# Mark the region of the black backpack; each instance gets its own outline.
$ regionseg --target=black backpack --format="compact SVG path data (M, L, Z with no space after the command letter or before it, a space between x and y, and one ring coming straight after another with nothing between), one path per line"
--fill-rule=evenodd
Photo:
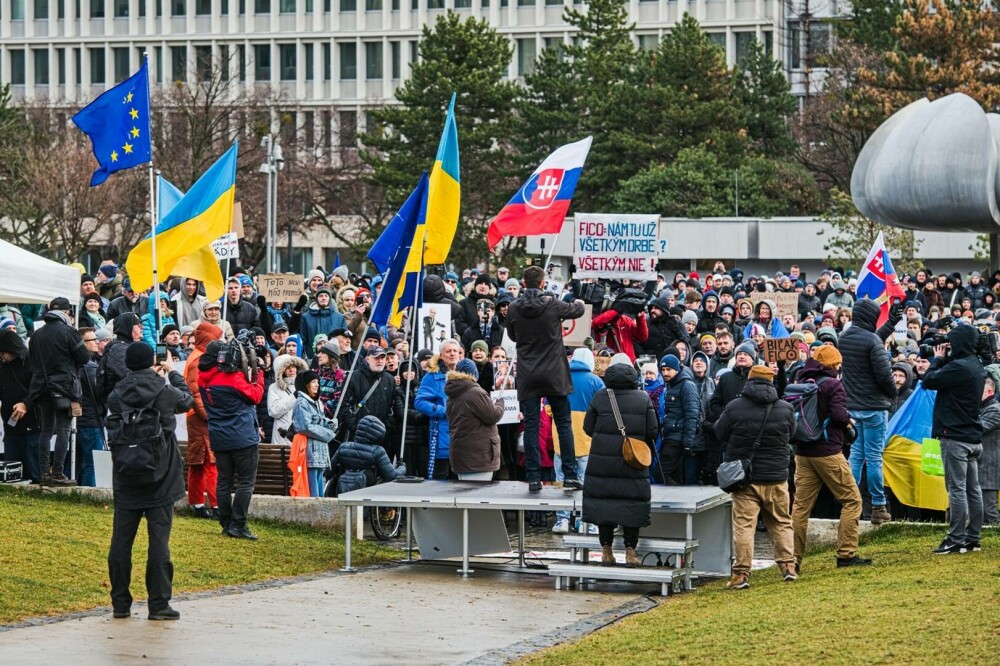
M165 465L161 465L161 461L166 452L166 441L160 421L160 412L154 405L164 387L149 406L140 408L123 408L121 415L115 414L109 418L109 430L112 434L109 442L112 458L114 473L122 484L130 486L150 485L159 482L165 474Z
M819 412L819 386L830 378L821 376L818 381L808 380L802 383L791 384L786 387L783 399L792 405L797 426L796 431L792 438L792 442L798 444L806 444L818 442L824 439L825 431L829 418L821 419Z
M100 359L97 370L95 383L96 397L102 402L106 401L114 389L118 381L121 379L111 366L109 360L111 350L117 345L128 343L116 338L109 343Z

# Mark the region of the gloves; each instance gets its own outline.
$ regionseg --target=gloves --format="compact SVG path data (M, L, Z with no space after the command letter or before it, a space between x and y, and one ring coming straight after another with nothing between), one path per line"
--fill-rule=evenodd
M889 310L889 318L895 321L899 321L902 317L903 313L903 305L901 301L897 301L892 304Z
M298 313L302 311L308 301L307 295L303 294L299 299L294 309L295 312Z
M267 303L266 299L263 295L259 295L257 299L257 304L262 313L267 311Z

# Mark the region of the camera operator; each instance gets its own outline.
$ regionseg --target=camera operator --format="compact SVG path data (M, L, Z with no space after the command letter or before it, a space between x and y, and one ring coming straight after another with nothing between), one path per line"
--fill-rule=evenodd
M199 362L198 384L206 410L210 445L215 455L218 473L217 494L220 523L226 536L254 540L258 539L246 527L247 513L255 482L258 462L260 437L255 408L264 395L265 373L257 364L263 362L257 360L249 341L245 337L230 343L214 342L209 344ZM234 500L232 496L234 476L237 480Z
M495 315L495 306L493 300L488 298L481 298L476 305L478 316L477 322L467 327L461 337L462 346L467 350L471 350L474 341L483 340L490 350L501 345L504 334L504 326L500 323Z
M978 461L983 449L981 445L983 430L980 414L980 404L984 389L986 373L977 356L979 334L976 328L960 324L947 334L947 342L934 347L934 357L923 381L924 388L938 391L933 410L932 436L940 440L941 453L950 508L950 529L948 535L933 552L937 554L955 554L979 549L981 528L983 523L983 501L978 472Z
M633 363L636 358L635 343L641 344L647 341L649 334L645 310L646 300L641 298L641 305L632 290L626 290L617 297L608 310L594 317L592 321L592 331L596 340L606 335L606 344L617 352L625 353Z

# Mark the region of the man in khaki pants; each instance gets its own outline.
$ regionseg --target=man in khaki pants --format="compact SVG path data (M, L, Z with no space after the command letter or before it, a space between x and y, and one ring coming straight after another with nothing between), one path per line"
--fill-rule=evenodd
M823 436L819 441L797 444L795 480L796 495L792 512L796 572L798 572L806 547L809 515L824 484L842 505L838 533L836 558L838 567L871 565L871 560L857 556L858 524L862 509L861 496L843 452L846 442L845 434L851 422L846 405L846 391L837 377L842 361L842 355L834 346L825 345L816 349L799 374L800 381L811 381L817 383L818 415L821 423L825 424Z
M726 460L752 459L751 484L743 489L732 493L732 513L735 559L728 589L748 589L757 519L760 514L774 542L774 558L785 581L796 581L792 525L789 513L788 475L790 438L795 433L796 425L791 404L779 399L773 383L775 373L766 366L753 366L740 396L728 404L715 426L715 433L719 440L727 443Z

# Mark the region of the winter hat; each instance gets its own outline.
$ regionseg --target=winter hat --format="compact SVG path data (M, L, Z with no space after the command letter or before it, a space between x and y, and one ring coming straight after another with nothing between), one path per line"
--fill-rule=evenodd
M836 347L828 345L822 345L814 350L811 357L827 368L834 368L842 363L842 355Z
M332 273L332 277L338 277L346 283L349 279L349 268L345 265L341 265L334 269Z
M718 304L719 300L719 295L713 290L709 290L704 293L703 297L703 301L707 301L709 298L713 298Z
M98 342L102 342L107 341L113 339L113 335L106 327L101 327L95 332L95 336Z
M752 337L756 335L766 335L764 327L758 324L754 323L749 326L748 337Z
M23 358L27 353L27 348L24 342L16 332L8 329L4 329L0 328L0 351L17 355Z
M640 371L641 370L642 375L645 375L645 373L650 372L657 376L657 367L655 363L650 362L642 364Z
M719 310L720 317L721 316L727 313L734 317L736 312L735 307L731 304L722 304Z
M16 331L17 325L15 321L9 318L3 317L5 318L0 319L0 330L10 328Z
M222 329L208 322L202 322L195 328L194 335L196 349L205 350L210 342L220 340L223 334Z
M335 363L339 361L341 357L341 353L337 344L329 341L323 344L319 350L320 352L327 353Z
M459 361L455 368L456 372L464 373L473 376L478 380L479 372L478 374L478 369L475 364L471 359L466 358Z
M164 340L168 334L174 331L180 332L180 328L175 324L166 324L162 329L160 335L160 339Z
M314 336L312 343L313 348L320 347L324 345L329 341L329 337L325 334L320 333Z
M83 302L84 306L88 301L94 300L100 305L98 306L103 306L103 302L99 294L95 293L91 293L84 297Z
M835 329L831 327L821 327L817 332L816 336L817 340L824 342L828 341L834 343L832 344L837 345L839 341L838 335Z
M375 445L379 444L384 440L386 433L385 425L376 417L371 415L367 415L361 419L358 424L355 436L355 440L364 444Z
M109 280L113 280L116 278L118 271L118 267L112 264L100 267L99 270Z
M322 270L314 269L309 271L306 277L306 282L307 284L312 281L312 279L317 277L325 281L326 279L325 275Z
M632 366L632 361L627 354L621 353L616 353L611 359L608 366L621 364L625 365Z
M482 273L476 277L475 281L475 285L483 284L492 285L492 281L488 274Z
M307 386L314 380L318 380L319 376L316 372L309 370L298 373L295 379L295 388L297 392L306 393Z
M755 345L750 341L745 341L738 346L734 354L734 357L742 353L744 353L750 356L753 362L756 362L757 358L757 353Z
M589 349L584 347L574 350L571 361L577 361L583 363L592 373L595 365L594 353Z
M504 284L504 289L508 289L512 287L520 287L520 282L515 278L509 278Z
M426 360L430 360L434 355L432 351L428 349L419 349L416 355L416 359L418 362Z
M221 304L217 301L207 301L203 306L203 314L210 309L217 309L221 310Z
M751 369L748 375L748 379L762 379L770 382L774 382L775 372L770 367L759 365L754 365Z
M697 314L690 310L686 310L682 316L681 319L682 324L693 323L697 324L698 320Z
M678 357L672 354L666 354L660 359L659 364L660 368L669 368L676 371L679 371L681 366Z
M692 356L692 363L696 360L700 360L705 363L707 369L710 364L710 360L707 354L701 351L696 351Z
M70 303L68 299L64 297L58 297L53 299L48 306L48 311L70 311L71 307Z
M317 296L323 293L324 293L331 297L332 299L332 291L328 288L324 286L316 290L315 295Z
M364 337L364 340L368 340L373 339L381 342L381 337L377 329L371 327L368 328Z
M130 343L126 350L125 359L126 367L130 370L136 371L151 368L154 363L154 349L147 343L140 341Z
M474 351L478 349L482 350L485 353L489 354L488 344L483 340L476 340L471 344L470 349L470 354Z
M85 273L81 275L81 285L88 282L94 283L94 278L90 275Z
M239 281L241 286L249 286L253 287L253 281L249 276L245 275L239 276Z

